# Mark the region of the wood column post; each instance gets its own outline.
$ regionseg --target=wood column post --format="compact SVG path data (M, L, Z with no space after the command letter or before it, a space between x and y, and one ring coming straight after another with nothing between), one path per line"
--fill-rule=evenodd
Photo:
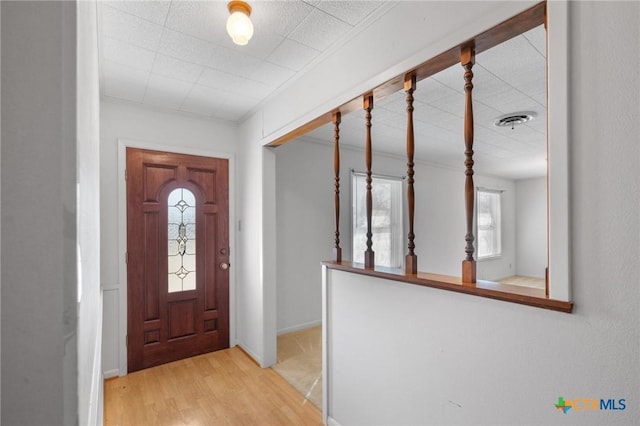
M416 75L412 73L405 75L404 83L404 89L406 93L407 128L406 148L407 152L407 168L408 184L407 188L408 210L409 223L408 242L408 252L405 259L405 272L408 274L417 274L417 257L414 252L415 247L414 218L415 205L414 186L414 155L415 145L414 136L413 113L414 109L413 104L414 101L413 94L416 88Z
M342 251L340 245L340 233L339 229L340 209L340 162L339 139L340 139L339 132L339 128L341 121L341 114L339 111L334 113L332 119L334 126L334 155L335 193L334 197L335 217L335 245L333 251L335 262L342 262Z
M371 129L371 112L373 108L373 94L368 94L364 96L363 103L363 108L366 112L365 118L366 120L366 137L365 158L367 171L366 176L366 203L367 225L367 243L366 241L367 248L364 254L364 264L365 268L374 268L374 252L372 249L372 152Z
M476 283L476 262L474 259L474 249L473 218L475 195L474 191L473 170L474 161L473 161L474 121L472 104L473 74L472 70L475 60L475 51L472 45L461 48L461 63L465 71L464 75L465 107L464 128L465 150L465 196L466 230L465 240L466 242L465 250L466 256L462 263L462 281L465 283Z

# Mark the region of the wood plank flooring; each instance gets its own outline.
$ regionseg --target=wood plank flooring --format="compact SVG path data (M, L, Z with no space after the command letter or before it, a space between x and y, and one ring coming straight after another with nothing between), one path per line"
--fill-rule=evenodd
M259 368L240 348L231 348L140 371L105 382L104 425L287 425L322 425L321 412L272 370Z

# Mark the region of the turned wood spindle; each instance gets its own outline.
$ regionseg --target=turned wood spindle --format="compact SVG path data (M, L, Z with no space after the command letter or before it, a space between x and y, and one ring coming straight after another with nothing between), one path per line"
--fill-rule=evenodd
M462 281L468 283L476 283L476 262L474 259L473 213L474 209L474 194L473 167L474 163L473 159L474 123L472 103L473 75L472 68L475 61L475 51L473 47L468 46L461 49L461 63L465 71L464 75L465 107L464 128L465 150L465 186L466 232L465 239L466 243L465 250L466 256L462 263Z
M417 257L414 252L415 247L414 218L415 205L414 186L414 155L415 145L414 136L413 113L414 109L413 104L414 101L413 94L416 88L416 74L406 74L404 82L404 89L406 93L407 128L406 151L407 149L407 168L408 184L407 188L408 208L409 225L408 240L408 253L405 258L405 272L408 274L417 274Z
M367 248L364 254L364 264L365 268L374 268L374 252L372 249L372 152L371 129L371 111L373 108L373 94L364 95L363 108L366 112L365 118L366 120L366 144L365 157L367 170L366 177L366 203L367 225L367 240L366 242Z
M340 216L340 162L339 139L340 139L339 132L339 128L341 121L341 113L338 111L333 114L334 134L334 152L335 194L334 198L335 216L335 236L334 259L337 263L342 261L342 251L340 245L339 218Z

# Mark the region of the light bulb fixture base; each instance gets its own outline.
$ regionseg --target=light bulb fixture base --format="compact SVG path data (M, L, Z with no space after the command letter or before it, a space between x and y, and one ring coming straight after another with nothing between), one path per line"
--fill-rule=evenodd
M229 2L227 6L228 8L229 13L240 12L244 13L245 15L250 16L252 9L250 5L247 2L239 0L234 0Z
M253 25L249 17L252 11L251 7L246 1L235 0L229 2L227 6L230 13L228 20L227 18L226 29L233 42L238 45L246 45L253 35L254 30Z

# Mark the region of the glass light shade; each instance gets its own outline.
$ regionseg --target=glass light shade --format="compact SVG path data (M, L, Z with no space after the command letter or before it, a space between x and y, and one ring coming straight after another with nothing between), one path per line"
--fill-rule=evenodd
M226 26L228 34L230 35L234 43L238 45L246 45L253 35L254 30L253 25L249 17L243 11L234 11L227 20Z

